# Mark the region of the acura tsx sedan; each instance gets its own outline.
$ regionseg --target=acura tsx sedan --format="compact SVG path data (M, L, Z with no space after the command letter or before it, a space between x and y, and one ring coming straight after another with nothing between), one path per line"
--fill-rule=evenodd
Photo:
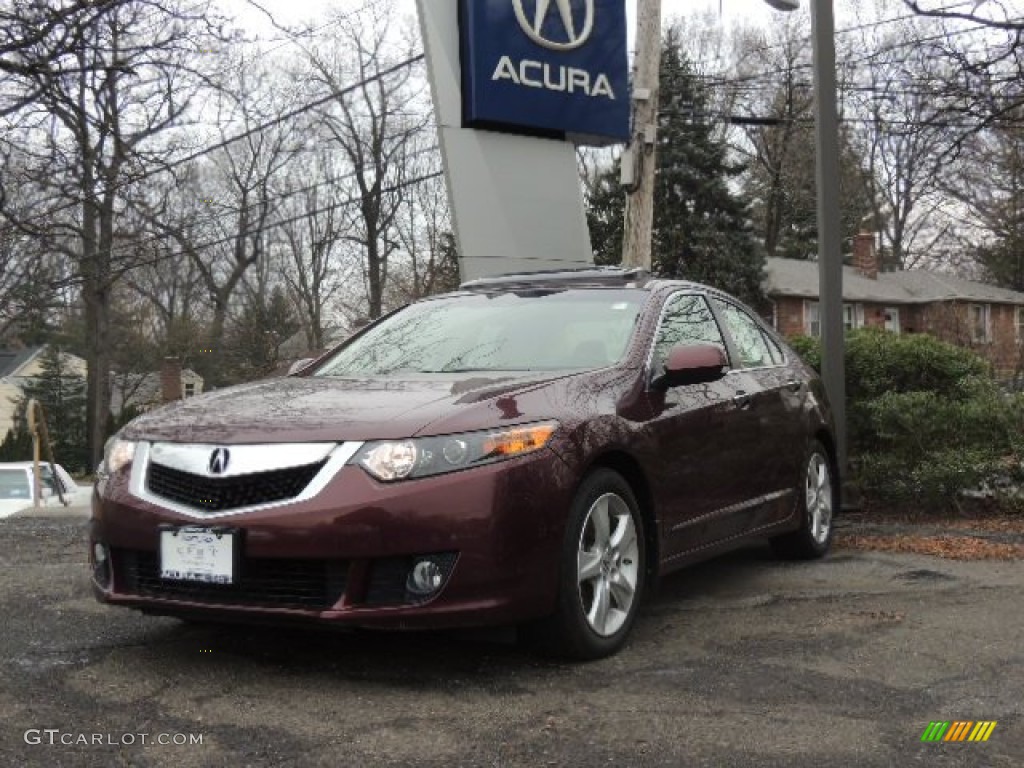
M457 292L415 302L376 321L294 375L225 389L163 407L137 418L108 442L93 502L89 555L95 592L102 602L191 619L283 622L309 620L351 627L404 629L517 624L523 637L551 652L583 659L609 655L623 646L643 595L658 578L686 564L759 540L768 540L783 557L818 558L829 549L838 486L832 420L820 380L754 312L726 294L698 284L649 278L641 271L590 269L570 272L511 275L467 283Z

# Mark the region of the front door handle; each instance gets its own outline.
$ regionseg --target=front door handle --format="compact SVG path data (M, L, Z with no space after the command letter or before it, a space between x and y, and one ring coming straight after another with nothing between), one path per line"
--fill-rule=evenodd
M732 399L733 403L739 408L744 409L749 407L751 402L751 395L741 391L736 394Z
M802 389L803 382L796 380L791 380L785 383L785 387L792 392L797 393Z

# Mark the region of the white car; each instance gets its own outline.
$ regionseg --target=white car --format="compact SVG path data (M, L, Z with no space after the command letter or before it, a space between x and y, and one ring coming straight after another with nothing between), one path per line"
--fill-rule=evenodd
M8 517L16 513L33 507L33 490L34 486L32 462L15 462L13 463L0 463L0 518ZM48 463L40 463L40 476L42 488L40 506L45 507L60 506L60 500L57 492L58 483L66 504L72 504L83 491L61 465L54 465L55 474Z

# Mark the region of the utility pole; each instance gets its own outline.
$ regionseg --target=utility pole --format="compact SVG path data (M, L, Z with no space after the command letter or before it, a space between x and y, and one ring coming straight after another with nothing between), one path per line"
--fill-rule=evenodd
M838 461L841 473L846 470L846 409L843 310L839 172L839 153L833 0L811 0L816 111L817 171L818 260L822 356L822 378L835 420Z
M627 190L622 265L632 267L641 267L650 270L652 263L652 236L654 212L655 175L657 160L657 125L658 117L661 49L661 0L638 0L635 54L635 78L633 90L634 112L631 143L623 156L623 182Z

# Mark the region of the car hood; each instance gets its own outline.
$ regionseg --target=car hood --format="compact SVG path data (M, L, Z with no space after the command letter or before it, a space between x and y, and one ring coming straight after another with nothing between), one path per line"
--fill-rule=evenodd
M12 516L21 511L31 509L33 504L31 499L5 499L0 501L0 518L4 518Z
M514 395L571 374L564 372L539 375L517 375L453 374L415 379L353 379L326 377L287 377L228 388L162 407L132 421L121 434L126 439L197 443L245 443L362 441L376 439L397 439L423 434L444 434L446 425L457 423L461 429L484 429L506 421L513 423L529 420L529 416L518 411Z

